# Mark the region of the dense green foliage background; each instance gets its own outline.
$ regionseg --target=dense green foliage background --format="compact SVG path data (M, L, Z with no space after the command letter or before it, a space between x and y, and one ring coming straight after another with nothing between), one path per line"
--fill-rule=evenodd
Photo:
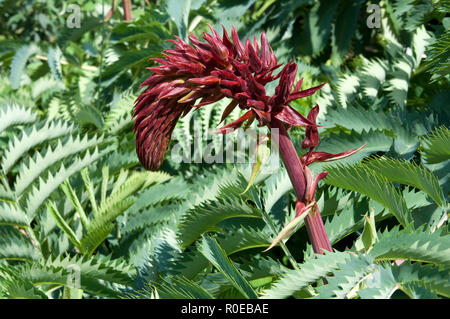
M450 2L446 1L407 0L387 1L242 0L132 1L132 22L124 22L121 1L0 0L0 298L221 298L436 298L449 297L450 241L448 230L449 162L450 158L449 107ZM282 167L270 174L260 175L248 192L242 193L248 182L251 165L177 163L168 156L159 172L144 172L136 157L131 112L141 82L149 76L150 57L157 57L173 44L165 40L209 31L207 23L230 30L233 24L243 39L265 32L280 62L295 58L306 88L328 81L327 85L316 95L291 103L305 115L317 102L320 106L321 141L318 149L333 153L358 147L367 142L367 148L350 158L310 167L316 172L326 168L330 173L319 188L317 199L335 252L314 256L303 223L289 241L267 252L262 252L295 213L295 199L289 178ZM200 121L203 132L218 126L226 100L192 112L178 123L174 134L187 143L193 143L194 120ZM380 6L380 28L368 28L367 20L373 12L366 12L370 3ZM80 5L80 28L66 27L74 11L67 10L72 3ZM299 152L304 130L296 127L290 131ZM102 21L114 2L112 17ZM235 119L240 114L238 109L228 119Z

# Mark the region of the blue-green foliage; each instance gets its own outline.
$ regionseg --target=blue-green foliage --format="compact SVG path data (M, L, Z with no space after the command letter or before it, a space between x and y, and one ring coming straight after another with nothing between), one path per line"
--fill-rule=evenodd
M178 1L133 1L133 22L123 22L118 0L105 21L102 17L111 7L102 7L99 1L84 1L81 6L81 28L69 28L67 5L60 1L1 1L0 67L0 298L391 298L401 293L410 298L449 298L450 241L448 233L449 169L449 34L448 1L404 0L375 1L249 0L191 0L180 6ZM192 32L199 38L208 29L208 23L218 28L222 24L230 31L233 24L244 39L265 32L280 63L296 59L305 88L328 82L316 95L290 103L304 115L317 103L321 110L318 118L320 141L317 151L336 153L368 145L355 155L333 162L313 163L310 168L314 174L327 169L329 175L319 185L316 197L333 250L322 255L313 254L303 222L289 240L264 253L284 226L295 216L295 198L290 180L283 167L258 177L246 193L250 165L233 164L179 163L170 157L173 143L159 172L147 172L140 166L135 150L132 110L141 83L150 75L151 57L161 57L161 51L172 46L167 40L176 35L184 39ZM204 135L220 125L221 115L229 101L223 100L187 115L178 122L173 135L190 147L194 142L194 124L197 120ZM367 27L368 4L380 5L380 29ZM295 127L288 131L300 156L304 129ZM82 275L78 287L69 280L76 269ZM225 122L235 119L242 110L236 109ZM221 144L211 136L212 143Z

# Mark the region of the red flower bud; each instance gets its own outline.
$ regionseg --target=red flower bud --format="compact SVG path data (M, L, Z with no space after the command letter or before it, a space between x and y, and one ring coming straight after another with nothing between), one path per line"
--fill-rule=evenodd
M306 131L305 134L306 136L301 145L303 149L309 148L313 148L317 146L319 141L319 137L318 130L316 126L308 126L310 127L306 127ZM317 104L309 113L307 119L312 123L316 124L316 119L319 112L319 107Z

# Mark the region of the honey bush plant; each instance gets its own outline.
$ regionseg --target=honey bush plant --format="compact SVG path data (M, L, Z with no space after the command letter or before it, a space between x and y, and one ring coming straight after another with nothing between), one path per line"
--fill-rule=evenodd
M450 96L448 70L449 2L412 0L382 1L233 1L209 0L191 1L133 1L130 8L118 1L86 1L79 5L80 27L70 28L67 23L74 11L57 1L0 1L0 267L0 298L220 298L449 298L450 240L448 233L448 208L450 144L448 100ZM259 133L256 145L246 147L244 161L219 163L196 159L196 150L214 146L213 156L228 143L237 144L243 131ZM369 3L380 7L379 27L368 27ZM175 159L180 147L194 151L187 162ZM282 156L278 166L269 167L272 158ZM79 275L79 282L70 281L75 270ZM279 154L266 153L273 146Z

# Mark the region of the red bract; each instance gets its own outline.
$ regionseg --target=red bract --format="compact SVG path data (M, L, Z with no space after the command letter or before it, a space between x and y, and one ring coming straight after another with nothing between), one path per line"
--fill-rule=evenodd
M211 27L211 34L203 34L204 43L191 34L189 38L191 45L179 38L172 40L176 47L163 52L164 58L151 59L160 65L148 69L154 72L141 86L146 88L136 101L134 110L137 154L144 167L151 170L158 169L167 151L169 141L177 120L194 108L216 102L225 97L232 98L231 102L223 113L222 120L237 106L248 111L240 118L219 129L219 133L226 133L241 127L246 121L248 125L256 119L260 125L268 125L274 117L290 125L301 126L314 126L314 123L288 105L292 100L311 95L322 86L300 91L301 81L292 89L298 66L291 61L285 65L279 74L273 76L273 71L280 67L264 33L261 34L260 47L255 37L252 43L248 38L244 45L240 40L233 26L232 31L232 42L224 28L222 37ZM264 85L279 78L279 83L272 98L267 96Z
M334 154L324 152L312 151L319 143L319 135L318 131L317 126L307 126L305 134L306 135L301 145L303 149L310 149L305 155L301 157L302 164L306 166L314 162L318 162L331 161L341 159L352 155L360 150L366 146L366 143L359 148ZM316 124L316 119L319 112L319 107L317 104L309 113L307 118L311 123Z

